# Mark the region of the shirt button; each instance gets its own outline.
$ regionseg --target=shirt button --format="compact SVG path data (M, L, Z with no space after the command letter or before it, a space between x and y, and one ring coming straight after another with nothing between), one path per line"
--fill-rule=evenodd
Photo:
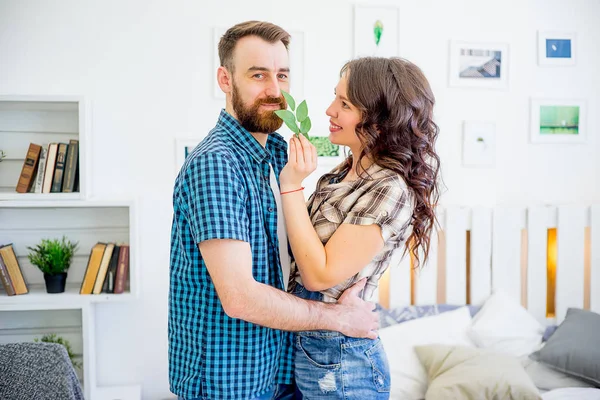
M263 176L263 178L265 181L269 181L270 179L271 178L267 175Z
M268 212L272 213L274 211L273 207L269 207L268 210Z

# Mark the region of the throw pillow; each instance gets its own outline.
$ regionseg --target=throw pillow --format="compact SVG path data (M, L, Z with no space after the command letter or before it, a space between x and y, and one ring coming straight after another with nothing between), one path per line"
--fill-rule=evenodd
M504 354L493 352L488 350L458 346L436 345L428 346L417 346L415 350L419 359L427 371L429 378L429 386L425 395L426 400L448 399L461 400L541 400L541 395L527 374L517 358Z
M531 358L564 373L581 379L600 387L600 315L591 311L569 307L564 321L560 325L544 346L538 351L532 354Z

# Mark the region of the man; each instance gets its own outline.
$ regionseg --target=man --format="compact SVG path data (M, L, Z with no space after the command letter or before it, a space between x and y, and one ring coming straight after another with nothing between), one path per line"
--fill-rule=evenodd
M264 22L250 21L231 27L219 42L220 67L217 73L218 84L226 94L226 108L221 112L216 126L186 160L174 185L174 216L172 229L169 310L170 390L184 399L255 399L288 398L293 391L292 344L293 331L322 329L339 331L350 336L377 338L378 323L373 304L364 302L357 297L365 282L347 291L337 304L304 301L286 293L289 261L282 214L278 219L277 211L279 200L278 176L287 160L287 144L276 131L283 123L273 112L287 107L280 91L289 89L288 33L276 25Z

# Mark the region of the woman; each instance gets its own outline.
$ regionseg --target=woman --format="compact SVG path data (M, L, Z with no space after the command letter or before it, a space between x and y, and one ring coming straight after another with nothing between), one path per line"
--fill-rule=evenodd
M434 96L424 75L416 65L399 58L361 58L349 62L342 69L334 100L327 111L330 121L330 142L350 147L351 153L345 162L321 178L306 207L302 191L302 182L316 167L316 149L303 137L290 139L290 159L280 176L283 207L290 243L295 259L292 268L290 291L300 297L325 302L335 302L345 290L363 278L368 279L361 298L369 300L395 252L410 252L414 258L417 267L427 259L430 237L435 218L434 211L439 195L437 187L439 160L434 148L439 129L433 121ZM295 361L295 373L298 387L306 399L385 399L389 398L390 378L388 363L380 340L350 338L336 332L322 331L308 331L297 334Z

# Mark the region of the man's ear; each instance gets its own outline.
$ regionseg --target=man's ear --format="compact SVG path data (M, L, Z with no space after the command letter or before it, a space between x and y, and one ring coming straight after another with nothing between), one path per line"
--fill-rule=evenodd
M224 93L231 93L233 89L233 80L231 75L229 71L224 67L220 66L217 71L217 81L220 88Z

